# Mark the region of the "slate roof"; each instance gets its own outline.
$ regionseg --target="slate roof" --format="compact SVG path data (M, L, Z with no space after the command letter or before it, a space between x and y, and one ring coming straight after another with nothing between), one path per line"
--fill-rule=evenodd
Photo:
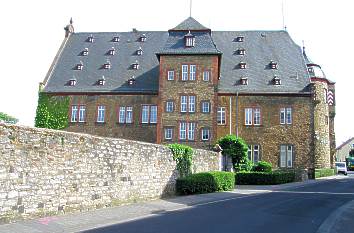
M194 18L189 18L168 32L150 31L129 32L73 33L69 38L63 50L46 78L44 92L51 93L90 93L94 92L105 93L158 93L159 63L157 54L221 54L221 68L219 86L219 93L309 93L308 88L310 81L304 57L300 47L294 43L286 31L215 31L211 32L205 31L190 31L196 38L196 46L192 48L184 48L183 36L188 32L182 31L186 28L206 28L201 25L195 26ZM272 81L275 75L281 79L281 85L273 85ZM248 77L248 85L240 85L239 81L241 77ZM278 69L270 69L269 64L271 60L277 63ZM104 76L106 85L100 86L95 83ZM76 79L76 86L66 85L70 79ZM239 55L234 52L238 49L245 49L245 55ZM111 56L106 54L114 46L116 55ZM102 67L109 60L112 69L103 69ZM139 70L132 69L132 65L136 60L139 64ZM135 84L129 86L127 81L135 76ZM247 67L243 69L238 68L239 62L245 62ZM244 36L244 42L235 42L237 36ZM144 43L138 40L144 33L147 39ZM111 42L114 36L120 36L120 42ZM144 53L139 57L136 53L140 46ZM81 52L88 47L88 56L82 56ZM84 65L82 70L75 69L80 62ZM94 39L93 43L87 42L87 38L92 35Z
M183 31L183 30L187 31L206 30L210 31L210 29L206 27L201 24L196 20L192 17L188 17L188 18L175 27L169 30L172 31Z

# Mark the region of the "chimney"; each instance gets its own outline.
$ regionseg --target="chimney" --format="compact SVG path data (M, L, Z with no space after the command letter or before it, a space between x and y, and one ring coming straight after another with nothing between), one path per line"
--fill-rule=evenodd
M71 17L69 23L65 28L64 26L65 33L65 37L69 37L72 33L74 33L73 21Z

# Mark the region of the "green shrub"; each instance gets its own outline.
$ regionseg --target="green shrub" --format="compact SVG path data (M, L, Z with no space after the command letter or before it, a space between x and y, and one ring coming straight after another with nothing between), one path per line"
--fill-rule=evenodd
M177 165L177 169L179 172L180 177L184 177L192 173L192 160L193 154L194 152L192 148L188 146L175 143L176 144L171 144L167 146L171 149L173 155L173 159L176 161Z
M271 172L237 172L235 175L235 180L236 184L241 185L271 185L287 183L296 181L295 180L295 173L291 171L290 172L286 171L275 171Z
M233 166L236 171L238 171L242 170L242 165L243 165L247 162L248 156L247 158L248 147L244 140L241 138L234 135L226 135L218 140L216 144L219 144L223 151L222 152L223 155L227 155L231 157L232 159Z
M271 172L272 170L272 164L268 162L263 161L259 161L253 168L252 170L258 172Z
M352 148L349 152L349 156L352 157L354 157L354 148Z
M219 191L223 191L232 190L235 184L235 178L234 173L230 172L216 171L206 172L193 174L182 178L178 178L176 182L176 192L181 195L194 194L203 193L207 193Z
M333 176L335 173L334 169L330 169L326 168L324 169L315 169L315 179L317 178L329 176Z

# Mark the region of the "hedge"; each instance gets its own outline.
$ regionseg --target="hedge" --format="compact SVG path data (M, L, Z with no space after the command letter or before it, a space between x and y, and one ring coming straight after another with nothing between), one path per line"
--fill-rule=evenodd
M295 180L295 173L290 171L275 171L271 172L239 172L235 174L235 180L236 184L241 185L271 185L287 183L296 181Z
M322 177L331 176L335 175L335 173L334 169L331 169L326 168L322 169L315 169L315 179L318 178Z
M219 191L225 191L234 189L235 182L235 178L234 173L230 172L218 171L214 171L210 172L196 173L182 178L178 178L176 182L176 192L181 195L194 194L207 193Z

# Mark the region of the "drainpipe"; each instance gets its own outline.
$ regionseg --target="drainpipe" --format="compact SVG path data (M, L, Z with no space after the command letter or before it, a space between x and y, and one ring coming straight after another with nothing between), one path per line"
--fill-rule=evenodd
M239 102L238 97L239 93L237 91L236 94L236 135L238 138L238 133L239 135L238 130L238 124L239 120L238 119L238 111L239 113L238 109L239 105L238 107L238 100Z
M232 132L232 96L230 96L229 99L229 133L231 136Z

